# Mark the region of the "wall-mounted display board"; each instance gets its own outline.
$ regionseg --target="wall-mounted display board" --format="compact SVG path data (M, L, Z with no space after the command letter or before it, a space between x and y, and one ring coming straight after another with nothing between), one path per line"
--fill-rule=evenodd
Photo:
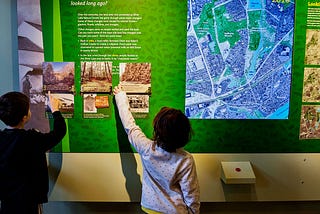
M183 0L168 1L156 0L127 0L123 1L109 0L105 1L93 0L33 1L25 2L18 0L19 33L19 61L20 83L22 90L31 97L33 112L37 115L32 124L43 130L48 130L47 121L45 114L46 88L54 88L58 97L65 103L68 133L62 143L52 151L57 152L127 152L129 148L122 146L127 143L115 107L111 88L120 83L125 86L137 123L145 132L147 136L152 137L152 119L162 106L169 106L181 109L190 118L195 135L185 149L195 153L298 152L320 152L320 92L319 88L320 56L318 51L320 46L320 4L316 1L262 0L201 1ZM23 15L35 9L38 4L40 18L36 19L30 15ZM73 67L55 69L55 64L72 63ZM31 39L33 35L38 35L37 39Z

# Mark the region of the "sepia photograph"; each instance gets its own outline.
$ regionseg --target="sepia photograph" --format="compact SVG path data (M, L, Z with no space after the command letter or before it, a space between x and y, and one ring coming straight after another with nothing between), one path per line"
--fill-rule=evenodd
M108 94L94 93L84 93L83 96L83 118L99 119L106 118L110 118L111 114L111 111L109 102L109 98Z
M57 99L61 102L61 106L60 104L59 109L62 115L66 118L73 118L74 112L74 95L70 93L51 93L51 96ZM48 106L48 96L46 96L46 115L48 118L52 118L52 114L49 107Z
M83 112L86 113L97 113L97 110L95 100L97 95L95 94L84 94L83 97Z
M149 113L149 95L127 95L128 97L130 107L130 111L133 113Z
M119 64L120 74L120 82L125 92L135 94L137 93L150 94L151 92L151 63L121 63Z
M84 93L88 92L105 93L111 93L112 89L112 63L110 62L81 62L81 92Z

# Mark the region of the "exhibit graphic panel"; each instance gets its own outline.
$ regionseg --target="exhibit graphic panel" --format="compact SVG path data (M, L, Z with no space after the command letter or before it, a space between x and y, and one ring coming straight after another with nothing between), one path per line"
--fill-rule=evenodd
M48 62L55 63L74 63L73 84L72 89L66 93L61 91L56 93L60 99L65 101L66 111L71 110L67 117L68 134L61 144L55 147L53 152L105 152L112 153L133 151L130 147L118 116L111 88L121 83L128 92L128 97L137 123L149 138L153 137L152 121L157 112L165 105L185 111L191 122L194 134L186 149L195 153L290 152L320 152L320 146L317 129L312 133L312 127L318 127L319 121L318 114L319 104L317 76L320 65L317 52L319 23L315 17L320 14L320 6L314 1L262 0L201 1L117 0L100 1L96 0L77 1L65 0L58 1L52 0L18 0L19 72L21 90L30 96L34 117L29 126L45 131L50 129L50 121L45 115L46 94L42 63Z
M44 52L42 28L42 24L40 8L40 0L29 0L27 1L17 0L18 40L18 45L19 83L21 91L30 98L30 110L33 116L24 128L36 128L41 131L46 132L50 130L48 121L45 115L46 97L43 93L43 85L42 64L44 60Z

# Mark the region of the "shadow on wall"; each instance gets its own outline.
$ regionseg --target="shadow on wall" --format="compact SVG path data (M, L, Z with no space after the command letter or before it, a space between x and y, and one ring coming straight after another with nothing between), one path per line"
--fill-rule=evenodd
M126 133L120 119L115 101L113 97L113 102L115 110L115 114L117 133L117 138L119 146L120 157L122 170L124 176L126 180L125 185L131 202L140 202L141 198L141 193L142 185L141 183L139 174L137 172L137 163L134 154L134 152L131 146Z
M226 202L239 201L255 201L257 200L257 196L255 186L254 184L226 184L222 181L221 180L223 190L225 197Z
M48 153L48 163L49 181L49 191L48 195L49 197L56 183L62 167L63 153ZM61 145L61 144L62 143L58 144Z

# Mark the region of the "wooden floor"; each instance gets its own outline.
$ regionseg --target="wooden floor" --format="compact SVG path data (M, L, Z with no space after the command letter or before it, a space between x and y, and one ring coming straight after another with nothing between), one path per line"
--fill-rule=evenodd
M297 202L226 202L204 203L201 204L201 214L270 214L320 214L320 201L302 201ZM58 213L69 214L125 214L142 214L139 203L105 203L101 202L99 203L77 202L50 202L44 206L44 214L54 214Z

